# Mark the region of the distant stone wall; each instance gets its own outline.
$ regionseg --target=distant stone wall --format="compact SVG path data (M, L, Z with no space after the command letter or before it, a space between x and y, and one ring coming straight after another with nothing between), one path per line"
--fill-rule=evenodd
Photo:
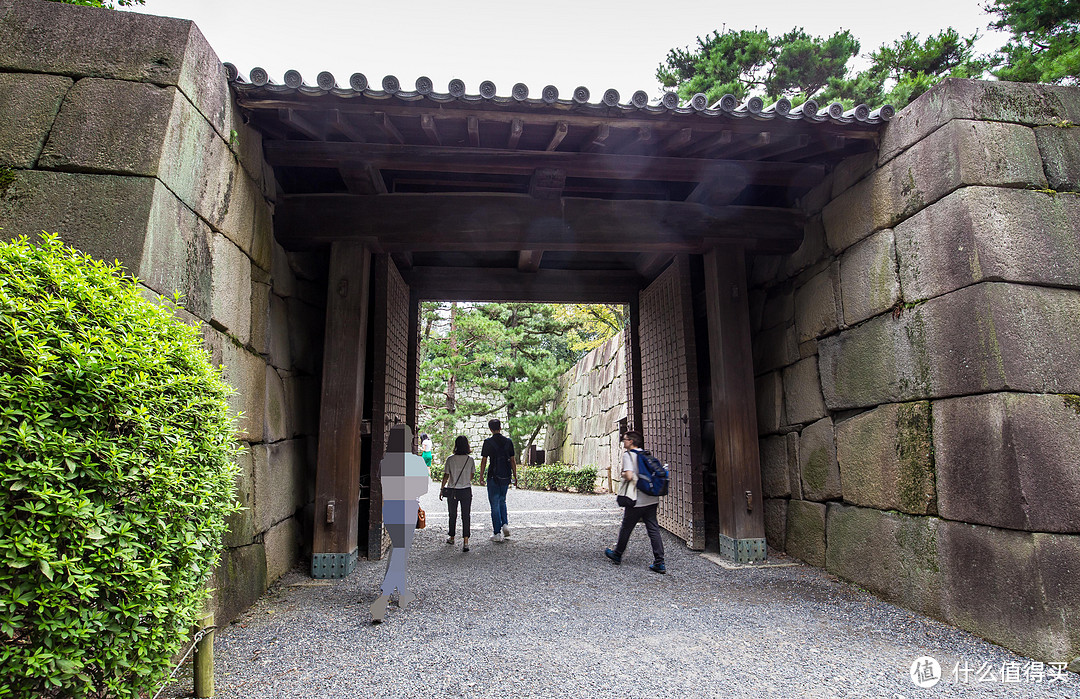
M99 259L117 259L143 282L148 297L185 295L178 316L200 326L215 363L226 365L225 378L237 391L231 405L243 413L238 438L246 445L237 494L247 509L233 518L223 559L215 580L219 623L246 607L299 558L302 540L300 511L312 498L325 292L325 262L287 254L273 241L271 217L276 188L272 172L263 160L260 134L246 126L232 101L222 65L193 22L33 0L0 0L0 170L11 183L0 190L0 237L35 236L42 230L59 233L64 241Z
M547 463L561 462L581 466L595 466L597 470L596 488L611 491L611 481L618 482L622 450L619 441L619 421L627 418L628 410L625 371L624 333L619 333L588 354L560 378L557 402L565 407L566 427L562 430L549 432L545 445Z
M1080 89L950 79L900 112L883 134L879 152L847 159L803 203L810 217L802 247L789 257L758 257L753 263L751 308L762 470L768 543L912 609L927 613L1036 659L1070 662L1080 654L1080 398L1080 127Z

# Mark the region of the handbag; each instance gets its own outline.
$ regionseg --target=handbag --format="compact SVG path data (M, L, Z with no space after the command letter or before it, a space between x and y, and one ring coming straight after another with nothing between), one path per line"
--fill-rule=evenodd
M636 487L633 481L623 480L619 487L616 500L618 506L623 507L635 507L637 496Z
M426 514L422 507L418 507L418 511L416 525L416 529L422 529L426 527Z

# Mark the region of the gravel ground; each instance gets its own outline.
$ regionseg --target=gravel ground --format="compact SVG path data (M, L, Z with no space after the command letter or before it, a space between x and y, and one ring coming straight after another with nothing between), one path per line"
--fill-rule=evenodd
M1002 668L1024 668L1030 661L962 631L885 602L822 571L772 552L766 566L734 568L686 548L675 536L664 533L669 573L663 577L647 570L652 556L642 524L635 531L621 566L613 566L601 553L615 542L621 512L612 497L510 490L508 501L512 539L503 543L490 542L490 516L484 489L474 488L474 530L469 554L445 543L447 515L434 487L421 501L428 514L428 528L417 533L410 559L410 580L419 599L404 610L391 605L383 624L371 624L369 606L377 594L386 563L362 561L345 581L312 580L301 567L284 576L249 610L216 636L216 686L219 697L253 699L312 697L532 697L543 698L776 697L811 698L852 697L1080 697L1080 676L1067 673L1065 682L1002 681ZM930 655L942 665L944 679L933 688L918 688L908 675L913 660ZM995 668L993 680L957 682L950 677L954 664ZM170 696L192 691L190 681L181 675Z

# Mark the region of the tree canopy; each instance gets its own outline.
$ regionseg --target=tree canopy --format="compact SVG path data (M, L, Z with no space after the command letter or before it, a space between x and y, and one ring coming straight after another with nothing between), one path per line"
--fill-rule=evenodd
M998 17L991 27L1011 32L1012 38L999 52L1000 67L993 72L999 78L1011 81L1076 84L1080 78L1080 0L995 0L985 9Z

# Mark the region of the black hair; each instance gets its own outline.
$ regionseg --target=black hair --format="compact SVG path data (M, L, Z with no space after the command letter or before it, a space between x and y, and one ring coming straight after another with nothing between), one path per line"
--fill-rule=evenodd
M454 447L454 455L466 455L471 453L471 449L469 444L468 439L465 435L456 436Z
M491 431L496 432L501 431L501 423L499 419L493 419L489 421L488 426Z

